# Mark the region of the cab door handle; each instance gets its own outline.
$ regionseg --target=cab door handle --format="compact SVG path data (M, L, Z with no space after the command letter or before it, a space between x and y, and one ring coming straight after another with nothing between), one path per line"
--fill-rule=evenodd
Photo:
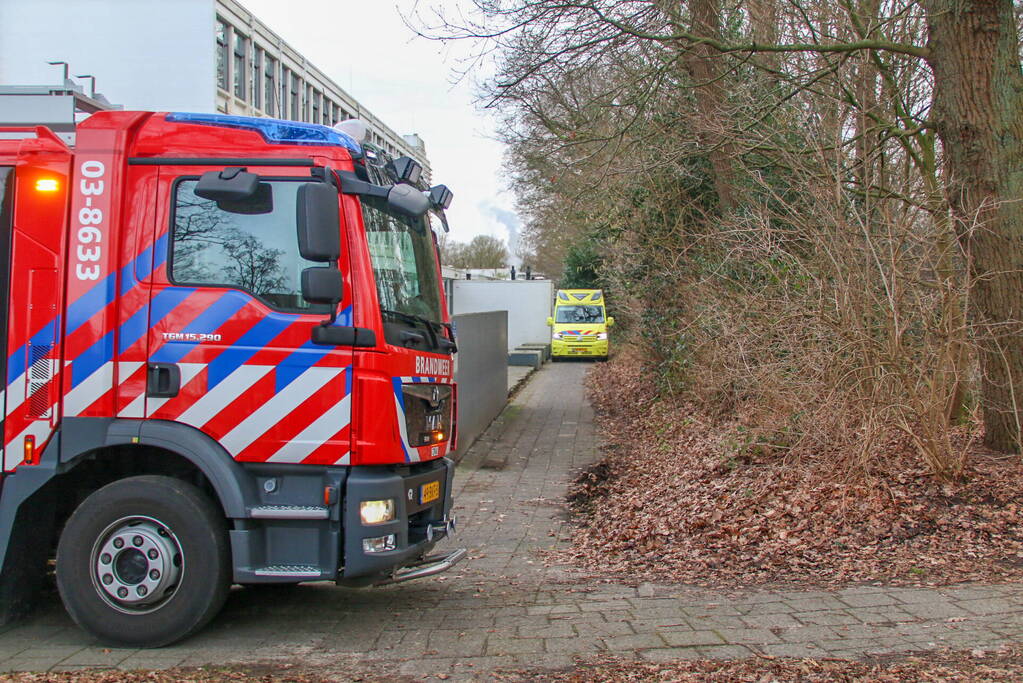
M147 396L157 398L171 398L177 396L180 390L181 379L180 368L174 363L149 363L147 373Z

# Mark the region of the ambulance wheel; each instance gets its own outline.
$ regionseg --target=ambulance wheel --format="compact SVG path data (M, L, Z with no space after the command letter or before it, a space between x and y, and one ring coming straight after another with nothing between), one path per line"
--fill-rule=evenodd
M57 585L66 609L77 624L107 644L132 647L160 647L189 636L209 622L223 606L230 588L231 568L226 520L206 495L187 482L164 476L137 476L113 482L90 495L72 514L59 539L56 564Z

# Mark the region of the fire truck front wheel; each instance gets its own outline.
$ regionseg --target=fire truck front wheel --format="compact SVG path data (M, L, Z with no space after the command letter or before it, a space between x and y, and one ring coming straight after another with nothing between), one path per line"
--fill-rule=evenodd
M202 628L222 608L230 586L231 571L228 535L225 520L209 498L191 484L166 476L137 476L113 482L90 495L72 514L61 535L57 551L56 572L59 591L67 610L77 624L108 644L135 647L159 647L182 639Z

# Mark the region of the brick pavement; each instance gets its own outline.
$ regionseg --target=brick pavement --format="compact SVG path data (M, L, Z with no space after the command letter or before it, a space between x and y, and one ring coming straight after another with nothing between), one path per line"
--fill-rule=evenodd
M445 673L453 678L485 678L487 671L501 667L564 667L576 657L608 651L649 660L707 657L743 657L755 653L784 656L854 656L945 647L988 648L1023 639L1023 585L967 585L933 590L866 586L836 591L758 589L729 594L706 589L645 584L634 587L600 582L568 567L546 566L539 552L566 542L570 533L561 499L573 471L596 458L592 411L583 399L581 383L587 364L552 364L537 372L459 466L456 478L456 510L462 524L458 542L470 546L470 558L444 576L381 589L353 590L325 584L234 590L224 611L204 632L176 646L151 651L104 649L72 625L54 596L32 620L0 633L0 671L101 667L146 668L235 663L289 663L331 670L353 665L423 678Z

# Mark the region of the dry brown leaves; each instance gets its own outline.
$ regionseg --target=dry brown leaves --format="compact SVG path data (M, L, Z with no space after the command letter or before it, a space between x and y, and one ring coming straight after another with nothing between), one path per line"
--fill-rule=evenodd
M875 474L853 477L838 471L828 458L765 456L740 447L745 437L740 422L722 423L696 413L692 407L653 400L638 363L626 354L592 369L588 382L606 451L606 458L578 476L568 498L580 515L573 546L560 556L595 570L627 578L736 588L769 582L829 585L867 582L930 585L976 580L1016 580L1023 577L1023 466L1018 458L1005 460L979 454L972 456L969 481L953 484L938 481L922 470L908 445L892 442L873 459L878 463Z
M927 654L925 658L909 657L870 661L751 658L742 660L702 660L655 663L637 662L610 658L557 673L541 672L518 672L499 679L511 681L544 681L574 683L612 683L622 681L701 683L731 683L814 682L833 681L864 683L873 682L888 683L926 681L1018 681L1023 679L1023 659L1018 648L995 653L986 653L979 657L968 652L947 651Z

